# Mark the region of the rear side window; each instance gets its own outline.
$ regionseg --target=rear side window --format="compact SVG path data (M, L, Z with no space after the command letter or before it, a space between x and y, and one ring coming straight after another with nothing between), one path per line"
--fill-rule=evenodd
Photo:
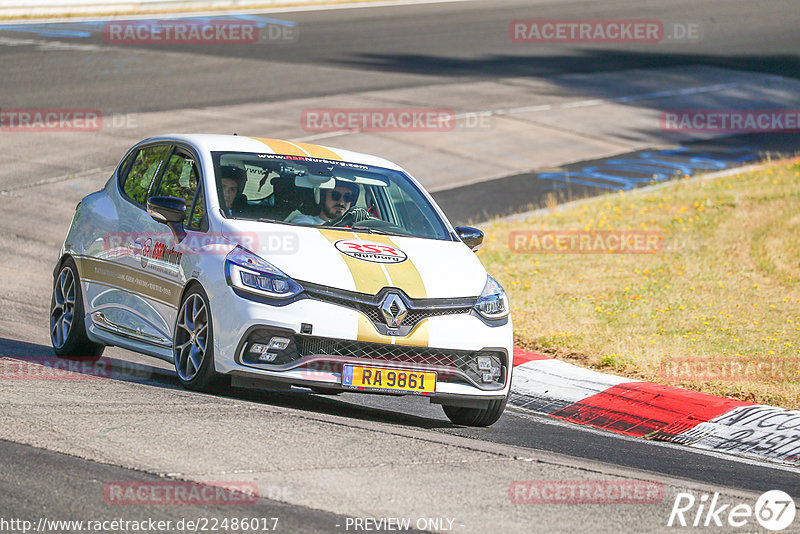
M148 197L153 195L150 193L154 178L156 177L169 148L170 147L166 145L142 148L137 154L125 179L123 188L125 193L128 197L139 205L144 206Z
M199 189L194 208L192 209L189 221L188 227L193 228L205 228L205 210L202 187Z
M202 226L204 214L202 194L198 196L199 174L194 158L181 150L176 150L169 159L158 187L157 195L181 198L186 204L187 208L185 218L183 222L185 226L197 228ZM195 204L196 195L198 199L198 208Z

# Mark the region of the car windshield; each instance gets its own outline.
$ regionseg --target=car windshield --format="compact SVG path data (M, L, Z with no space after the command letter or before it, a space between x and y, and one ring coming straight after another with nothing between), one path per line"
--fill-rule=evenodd
M319 158L236 152L212 152L217 188L223 213L229 218L278 222L294 225L329 227L345 227L360 232L396 234L427 238L448 240L452 239L445 223L418 186L405 173L384 168Z

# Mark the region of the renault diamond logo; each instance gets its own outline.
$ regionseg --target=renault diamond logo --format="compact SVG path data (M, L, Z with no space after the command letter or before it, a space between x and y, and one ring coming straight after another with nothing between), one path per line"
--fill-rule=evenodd
M394 328L399 327L406 315L408 310L399 295L393 293L386 296L380 306L380 310L388 326Z

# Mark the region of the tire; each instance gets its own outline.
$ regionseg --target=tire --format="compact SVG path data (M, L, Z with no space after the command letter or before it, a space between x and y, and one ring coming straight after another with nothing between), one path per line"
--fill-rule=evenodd
M180 305L173 336L173 357L178 380L184 388L195 391L211 392L226 386L226 377L215 372L214 364L213 339L213 323L208 298L204 290L199 286L195 286L184 295Z
M451 422L457 425L479 427L486 427L495 423L502 415L507 403L508 397L502 399L489 401L487 408L471 408L443 405L442 407L446 415Z
M58 274L54 280L53 292L51 297L50 320L50 337L53 350L56 357L83 361L94 362L101 358L105 346L90 340L86 332L85 317L82 292L77 267L73 259L68 256L62 263Z

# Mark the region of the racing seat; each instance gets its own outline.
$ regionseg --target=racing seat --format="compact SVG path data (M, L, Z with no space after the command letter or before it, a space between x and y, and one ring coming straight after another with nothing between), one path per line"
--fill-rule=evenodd
M231 215L235 217L240 216L249 216L251 211L249 206L247 197L241 192L234 200L229 211Z
M266 200L267 207L263 208L264 212L262 216L277 220L285 220L294 210L299 210L303 213L311 214L316 207L316 213L319 213L319 208L314 201L312 190L298 187L294 184L294 178L290 176L279 176L271 179L270 183L273 188L273 192ZM311 209L311 213L306 212Z

